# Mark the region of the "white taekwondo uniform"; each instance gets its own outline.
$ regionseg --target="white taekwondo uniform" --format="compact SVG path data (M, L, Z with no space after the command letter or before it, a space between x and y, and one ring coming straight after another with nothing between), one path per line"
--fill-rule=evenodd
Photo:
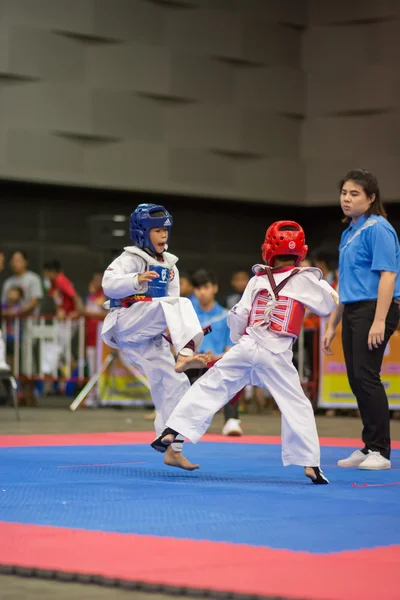
M322 278L321 270L313 268L295 268L272 269L263 265L256 265L253 269L255 275L249 282L239 303L232 308L228 317L232 341L236 343L222 358L191 387L174 410L166 425L184 436L194 443L198 442L209 426L215 413L222 407L240 390L247 384L267 388L279 406L282 416L282 460L284 465L320 466L320 448L312 405L302 389L298 373L292 362L292 347L300 332L306 307L320 316L331 314L338 302L338 295ZM281 293L278 285L287 279ZM271 271L274 277L270 281Z

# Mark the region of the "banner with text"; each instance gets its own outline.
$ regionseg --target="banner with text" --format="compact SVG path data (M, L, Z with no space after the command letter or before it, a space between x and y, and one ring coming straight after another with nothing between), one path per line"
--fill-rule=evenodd
M318 406L324 408L357 408L356 399L352 392L348 381L341 339L341 323L331 346L334 353L332 356L326 356L320 349L320 369ZM400 410L400 333L398 329L391 338L386 349L381 372L381 379L387 393L390 409L395 410ZM322 340L327 322L321 318L320 337L320 348L322 348Z

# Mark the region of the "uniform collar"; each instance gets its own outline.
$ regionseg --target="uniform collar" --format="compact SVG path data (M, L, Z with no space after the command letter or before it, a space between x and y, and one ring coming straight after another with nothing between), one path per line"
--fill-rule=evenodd
M368 217L364 216L366 215L364 214L360 216L356 223L355 224L352 220L349 226L349 230L354 231L356 231L362 227L365 223Z

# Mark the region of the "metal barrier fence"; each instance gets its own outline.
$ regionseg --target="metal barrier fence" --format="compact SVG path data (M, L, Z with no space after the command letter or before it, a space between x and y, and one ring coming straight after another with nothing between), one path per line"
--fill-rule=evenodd
M86 321L84 317L60 320L53 315L42 314L20 318L3 317L2 331L4 340L8 349L8 361L16 381L50 381L59 382L74 381L85 386L71 406L73 411L80 405L85 396L97 383L102 373L112 362L112 358L115 354L109 348L109 355L98 364L97 373L93 371L93 365L88 377L85 373L85 366L89 360L86 345ZM314 405L316 404L318 389L318 374L319 342L318 329L307 328L302 330L297 343L297 366L303 386ZM131 372L132 377L143 381L147 381L136 367L128 365L127 369ZM306 346L305 337L312 334L312 349ZM306 366L311 363L312 378L306 376ZM61 366L64 374L59 374ZM100 339L97 344L102 344Z
M75 362L78 371L77 380L84 381L85 349L85 318L59 320L52 315L43 315L20 318L3 317L2 332L6 347L7 359L14 375L17 380L44 380L63 381L71 379ZM63 364L65 375L60 377L59 368L61 359Z

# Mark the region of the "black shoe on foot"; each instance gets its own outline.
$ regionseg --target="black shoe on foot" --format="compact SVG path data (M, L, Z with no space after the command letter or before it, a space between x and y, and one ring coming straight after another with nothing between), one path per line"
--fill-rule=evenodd
M308 467L313 470L316 477L314 478L308 475L307 475L312 481L312 483L317 484L328 484L329 480L325 477L322 471L319 467Z
M163 453L165 453L167 449L173 442L162 443L162 439L167 435L172 434L174 435L174 441L178 434L179 433L170 428L166 428L161 435L157 438L151 443L151 447L157 451Z

